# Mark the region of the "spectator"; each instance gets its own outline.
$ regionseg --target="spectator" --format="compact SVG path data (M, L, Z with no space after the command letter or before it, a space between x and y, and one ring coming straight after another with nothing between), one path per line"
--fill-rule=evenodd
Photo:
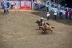
M59 3L58 6L58 10L60 10L61 5Z
M66 2L64 6L67 7L67 3Z
M54 20L56 20L57 12L55 10L54 15Z
M60 17L60 19L63 19L63 9L61 9L59 13Z
M5 1L1 2L2 9L4 9L4 6L5 2L3 2Z
M60 19L63 19L63 14L64 13L60 12L59 11Z
M46 5L46 11L49 12L49 1Z
M71 18L72 20L72 15Z
M50 17L50 13L48 11L46 16L47 18L47 19L48 21Z
M69 14L69 19L71 19L72 13L72 11L70 11Z
M65 18L68 19L68 11L66 11L65 14Z

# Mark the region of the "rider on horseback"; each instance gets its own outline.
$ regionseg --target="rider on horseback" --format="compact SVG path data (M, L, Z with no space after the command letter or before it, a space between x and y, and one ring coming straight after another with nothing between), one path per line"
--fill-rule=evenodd
M44 25L44 21L42 16L40 19L41 26L42 25Z

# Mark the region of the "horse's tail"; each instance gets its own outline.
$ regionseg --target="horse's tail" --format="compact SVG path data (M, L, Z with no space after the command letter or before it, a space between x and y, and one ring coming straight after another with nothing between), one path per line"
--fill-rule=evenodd
M50 28L54 28L56 27L52 27Z

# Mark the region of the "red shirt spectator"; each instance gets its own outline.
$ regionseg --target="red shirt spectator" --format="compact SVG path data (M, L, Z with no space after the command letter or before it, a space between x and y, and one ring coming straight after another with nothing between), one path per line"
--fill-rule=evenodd
M65 14L68 15L68 11L66 11Z
M72 12L71 10L71 14L72 16Z
M70 10L69 15L72 15L72 11L71 12Z

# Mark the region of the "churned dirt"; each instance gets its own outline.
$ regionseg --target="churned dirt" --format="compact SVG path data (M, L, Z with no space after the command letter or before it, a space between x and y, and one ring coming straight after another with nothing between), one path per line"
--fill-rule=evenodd
M64 19L59 19L59 16L57 16L57 20L53 20L53 15L51 12L50 20L48 20L50 21L46 20L46 12L44 11L39 11L35 12L11 12L7 15L5 15L2 13L0 13L0 48L72 48L72 20L67 19L67 21L64 17ZM53 33L51 34L52 33L48 31L47 30L48 34L41 34L42 32L43 31L38 29L38 25L35 23L37 19L38 20L42 17L44 17L44 21L49 23L50 25L55 27L55 29L53 29Z

